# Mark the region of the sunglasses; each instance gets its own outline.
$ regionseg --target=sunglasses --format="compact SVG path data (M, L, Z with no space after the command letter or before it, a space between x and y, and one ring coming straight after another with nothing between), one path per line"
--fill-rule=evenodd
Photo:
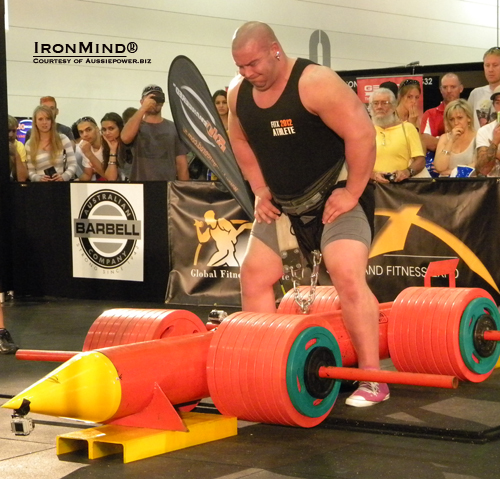
M95 120L92 117L86 116L77 120L77 125L83 122L90 122L97 126L97 124Z
M400 83L399 88L410 85L420 85L419 81L417 80L411 79L407 79Z

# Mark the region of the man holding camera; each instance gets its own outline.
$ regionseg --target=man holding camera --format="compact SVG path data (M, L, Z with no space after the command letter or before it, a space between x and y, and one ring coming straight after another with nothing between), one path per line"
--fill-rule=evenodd
M401 122L396 112L396 98L391 90L384 88L380 88L372 94L369 105L369 110L376 132L376 160L371 177L379 183L400 182L421 172L425 167L425 158L419 134L415 127L408 122Z
M186 155L188 151L181 141L177 133L174 123L163 118L161 114L165 99L164 91L157 85L149 85L144 88L140 102L141 106L125 125L121 133L121 138L124 143L132 146L133 160L130 181L172 181L176 179L189 180L188 164Z

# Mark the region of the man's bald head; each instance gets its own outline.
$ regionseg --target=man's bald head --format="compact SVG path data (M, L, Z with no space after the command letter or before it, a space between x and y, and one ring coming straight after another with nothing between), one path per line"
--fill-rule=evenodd
M463 90L463 86L459 77L454 73L446 73L441 79L440 86L440 90L445 104L458 99Z
M267 47L271 46L273 42L278 43L278 41L274 32L270 26L264 23L256 21L252 21L246 23L237 29L233 37L232 46L233 51L241 48L245 46L250 42L255 42Z

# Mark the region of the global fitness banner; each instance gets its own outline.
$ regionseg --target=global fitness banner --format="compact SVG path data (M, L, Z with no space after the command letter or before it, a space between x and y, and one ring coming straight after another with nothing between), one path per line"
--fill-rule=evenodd
M71 213L72 223L71 227L72 243L73 277L84 278L135 281L144 281L144 223L143 184L117 184L109 185L105 183L72 183L71 188Z
M252 224L243 210L227 191L215 182L171 182L168 187L168 232L169 242L170 270L166 299L167 303L182 304L236 306L241 304L239 280L241 263L245 253ZM262 272L265 274L265 264Z
M411 286L423 286L425 273L430 262L458 258L459 262L455 274L457 287L480 287L490 292L498 304L500 300L500 254L498 228L500 221L500 190L496 180L445 179L436 181L412 180L397 184L376 185L376 233L371 249L367 277L372 290L380 302L392 301L404 289ZM250 224L234 200L211 184L176 183L171 185L169 193L169 244L171 268L166 302L212 305L240 305L239 292L239 268L248 239ZM448 286L448 278L435 278L432 286ZM262 274L266 274L266 266L262 264Z

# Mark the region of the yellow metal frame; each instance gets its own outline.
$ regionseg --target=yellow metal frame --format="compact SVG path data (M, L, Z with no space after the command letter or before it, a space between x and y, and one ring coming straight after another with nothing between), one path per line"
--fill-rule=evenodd
M237 435L237 418L215 415L189 412L180 414L189 432L172 431L112 425L107 425L61 435L57 437L57 455L66 454L77 450L88 449L88 458L92 460L109 455L123 453L123 462L127 463L181 449Z

